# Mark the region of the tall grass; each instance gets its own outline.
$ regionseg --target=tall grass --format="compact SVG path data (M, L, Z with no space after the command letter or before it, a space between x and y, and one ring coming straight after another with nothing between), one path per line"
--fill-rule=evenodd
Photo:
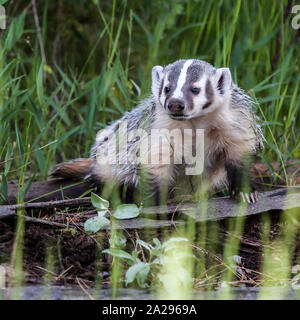
M64 160L87 156L97 131L133 108L139 100L149 94L151 68L158 64L164 65L181 58L202 58L218 67L230 67L235 82L259 102L256 112L260 118L266 139L265 148L258 156L272 171L274 185L280 177L287 181L286 164L299 160L300 134L300 105L299 41L296 30L291 27L290 1L224 1L161 0L149 1L78 1L76 8L70 0L55 1L36 1L40 31L37 26L32 6L28 1L6 2L7 30L1 31L0 50L0 202L7 194L7 182L16 179L20 185L18 201L22 202L25 194L33 179L45 180L52 165ZM203 250L213 250L213 246L204 243L210 234L217 235L219 227L202 224L199 240ZM23 222L18 220L21 232L17 233L13 258L17 269L21 270L21 251ZM224 254L225 260L237 252L239 243L231 238L225 248ZM240 234L243 229L243 220L235 220L229 228ZM196 227L192 224L186 237L194 241ZM227 268L222 281L231 282L233 273ZM275 173L271 165L272 161L280 162L280 170ZM116 286L121 273L115 270L113 274L113 282ZM199 275L204 273L206 266L203 261L198 264ZM291 235L296 231L291 227ZM291 257L285 256L287 262Z
M80 156L87 156L96 131L119 117L127 110L131 110L140 98L149 94L151 67L156 64L165 64L180 58L196 57L204 59L218 66L229 66L236 82L258 100L261 108L256 112L262 118L267 145L261 156L265 162L282 161L282 168L288 160L297 158L299 145L299 75L297 61L299 54L297 48L296 31L292 29L289 18L284 19L283 13L288 1L274 2L271 6L264 1L220 1L216 2L192 1L156 1L152 4L143 1L143 6L119 1L101 6L98 2L89 3L86 10L92 17L86 22L79 22L83 17L74 9L72 21L78 16L78 34L68 30L66 40L61 40L59 56L52 60L54 10L59 8L48 1L37 3L43 43L39 43L31 6L25 11L22 2L15 9L8 0L6 5L8 14L8 29L1 33L0 83L1 121L1 167L2 181L17 177L21 169L21 159L25 149L21 147L24 132L30 123L30 161L28 175L36 175L36 178L45 179L51 166L59 161ZM63 50L66 45L73 46L75 41L92 42L83 49ZM69 24L68 16L59 19L62 24L56 32L62 36L67 32L62 27ZM47 65L42 62L40 46L45 48ZM63 1L62 6L70 9L68 1ZM58 66L57 60L64 61ZM66 61L71 55L70 64Z

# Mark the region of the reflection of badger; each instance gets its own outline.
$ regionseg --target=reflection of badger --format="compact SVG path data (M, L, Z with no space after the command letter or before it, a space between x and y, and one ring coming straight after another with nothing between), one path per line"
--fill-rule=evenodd
M202 60L189 60L179 60L165 67L155 66L152 71L152 95L137 107L117 121L98 133L96 141L91 151L90 159L77 159L58 165L51 174L55 177L68 178L91 178L98 184L113 181L124 185L138 187L140 182L141 172L141 165L133 162L128 162L109 164L101 162L101 152L110 148L111 136L126 122L128 132L137 129L143 129L149 134L152 129L176 129L183 133L184 129L190 129L193 133L197 129L204 129L204 180L212 187L217 187L223 182L227 183L232 196L240 192L244 181L243 177L247 177L250 169L245 169L245 159L254 154L261 147L264 138L260 128L256 123L252 108L253 100L232 82L231 74L228 68L217 69ZM182 180L180 166L175 163L176 154L173 140L167 140L171 150L171 164L149 163L142 166L146 169L149 180L155 186L160 186L165 183L172 188L178 179ZM119 159L126 155L120 152L136 155L143 139L134 139L129 141L125 149L117 149ZM151 153L154 149L163 157L164 147L161 142L152 141ZM248 202L256 200L256 193L252 192L248 194L242 194Z

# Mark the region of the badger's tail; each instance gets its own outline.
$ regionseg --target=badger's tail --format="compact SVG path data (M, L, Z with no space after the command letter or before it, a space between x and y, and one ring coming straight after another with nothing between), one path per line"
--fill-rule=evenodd
M82 179L86 177L89 173L90 172L90 168L93 162L93 159L89 158L80 158L72 160L71 160L67 162L56 165L56 167L49 174L51 177L63 179Z

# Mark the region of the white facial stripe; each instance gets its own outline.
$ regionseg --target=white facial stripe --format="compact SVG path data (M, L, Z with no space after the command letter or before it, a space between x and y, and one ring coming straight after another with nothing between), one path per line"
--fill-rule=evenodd
M182 96L182 91L181 91L184 84L186 80L187 70L189 66L193 63L193 60L191 59L185 62L182 68L178 79L177 86L172 96L175 98L181 98Z

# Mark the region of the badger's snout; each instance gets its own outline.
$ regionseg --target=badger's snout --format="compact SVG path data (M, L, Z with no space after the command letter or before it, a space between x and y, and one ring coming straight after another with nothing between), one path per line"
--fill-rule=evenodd
M171 113L177 115L177 114L180 115L182 114L185 108L185 105L183 101L179 99L171 99L168 103L167 107L170 112Z

